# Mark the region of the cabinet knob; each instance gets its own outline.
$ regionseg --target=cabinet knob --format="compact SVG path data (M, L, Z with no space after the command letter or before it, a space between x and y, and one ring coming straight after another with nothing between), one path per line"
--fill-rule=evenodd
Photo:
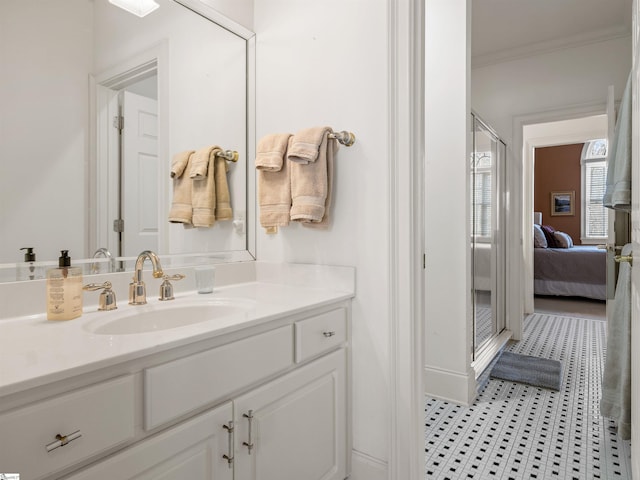
M76 439L82 436L80 429L74 432L67 435L57 434L56 437L56 441L49 443L46 447L47 452L51 452L51 451L64 446Z
M336 333L335 331L327 331L323 332L323 335L328 338L333 336L337 334Z

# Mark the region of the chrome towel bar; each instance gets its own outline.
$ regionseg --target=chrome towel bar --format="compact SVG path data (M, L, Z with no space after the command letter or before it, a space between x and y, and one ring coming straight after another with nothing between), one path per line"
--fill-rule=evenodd
M237 162L239 158L239 153L236 151L228 150L224 150L226 151L219 151L215 153L216 157L220 157L224 158L229 161L233 162Z
M344 131L334 132L329 134L329 138L336 139L339 143L348 147L354 145L356 137L352 132Z

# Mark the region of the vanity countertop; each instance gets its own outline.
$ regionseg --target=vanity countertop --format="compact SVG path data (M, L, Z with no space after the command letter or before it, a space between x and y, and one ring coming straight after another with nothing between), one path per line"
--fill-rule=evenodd
M83 315L79 318L67 321L47 321L45 314L27 315L0 321L0 337L2 341L2 360L0 364L0 397L145 356L265 323L281 317L345 300L354 297L353 283L349 281L328 282L332 275L324 272L319 276L317 267L304 274L305 281L280 283L273 279L271 267L265 279L222 286L214 289L213 294L201 295L192 290L177 293L169 308L176 309L182 301L186 304L195 300L237 299L250 302L252 306L241 313L176 328L144 333L109 335L91 333L90 326L114 314L123 315L143 307L128 305L126 299L119 301L118 309L111 312L96 311L95 306L85 306ZM161 309L165 303L150 295L147 305ZM339 274L341 281L345 278L344 271Z

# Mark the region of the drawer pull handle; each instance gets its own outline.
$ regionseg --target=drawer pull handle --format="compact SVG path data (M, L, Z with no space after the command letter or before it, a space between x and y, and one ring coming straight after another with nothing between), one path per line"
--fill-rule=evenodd
M248 454L250 455L252 450L254 446L252 439L252 421L254 417L253 416L253 410L249 410L247 414L243 414L243 417L248 419L248 442L243 442L243 446L246 446L248 450Z
M74 432L67 435L63 435L59 434L56 435L56 441L46 445L47 452L52 452L51 451L64 446L76 439L82 436L80 429Z
M231 469L233 464L234 459L233 455L234 433L234 425L233 421L229 421L229 425L223 425L223 427L228 433L228 454L224 454L222 457L227 460L228 466Z
M323 335L328 338L333 336L337 334L336 333L335 331L327 331L323 332Z

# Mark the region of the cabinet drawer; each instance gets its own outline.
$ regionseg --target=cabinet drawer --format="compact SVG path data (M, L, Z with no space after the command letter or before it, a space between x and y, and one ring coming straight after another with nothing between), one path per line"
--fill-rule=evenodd
M133 377L127 376L99 384L0 415L0 432L2 432L2 447L0 451L0 464L4 472L19 472L22 478L34 480L57 471L132 438L134 434L134 386ZM47 444L52 448L56 443L56 435L69 435L76 431L80 432L81 436L60 447L47 451Z
M231 393L285 369L293 364L292 326L288 325L271 331L237 341L155 367L146 369L144 374L145 390L145 429L149 430L179 416L223 398Z
M347 322L346 311L343 307L295 323L295 333L296 343L295 358L296 362L301 362L342 344L347 338Z

